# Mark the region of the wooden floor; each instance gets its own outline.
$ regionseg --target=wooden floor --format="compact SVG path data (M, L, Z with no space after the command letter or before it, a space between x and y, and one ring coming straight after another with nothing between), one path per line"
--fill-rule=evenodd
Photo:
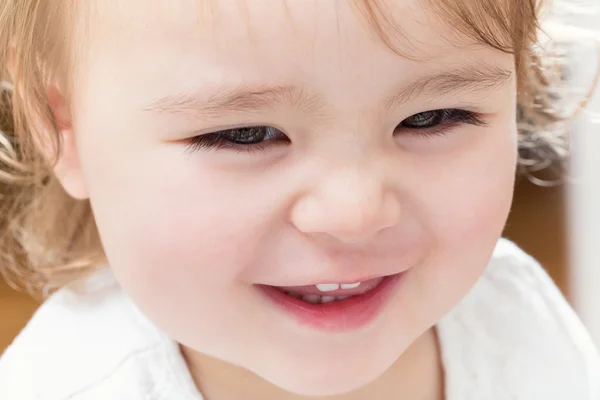
M528 252L538 259L546 268L566 295L567 282L566 278L568 270L567 261L567 255L565 243L564 192L559 188L550 189L537 187L526 182L521 182L517 187L513 209L504 235L516 242ZM37 306L35 302L25 295L12 290L0 282L0 354L27 322Z

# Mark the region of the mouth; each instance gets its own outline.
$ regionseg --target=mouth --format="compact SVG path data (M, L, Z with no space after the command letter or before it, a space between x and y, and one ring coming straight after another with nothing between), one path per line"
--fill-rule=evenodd
M275 308L294 319L300 324L318 330L333 332L340 332L356 330L367 325L372 321L382 312L407 272L405 271L397 274L379 277L359 282L335 283L323 283L305 286L279 286L257 285L257 287Z

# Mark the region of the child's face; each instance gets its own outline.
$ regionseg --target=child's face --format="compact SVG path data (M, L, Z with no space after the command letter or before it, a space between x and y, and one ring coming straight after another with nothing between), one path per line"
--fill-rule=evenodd
M416 61L391 53L351 2L301 0L271 1L128 0L106 6L101 1L93 11L94 27L76 78L72 112L82 176L80 184L89 194L108 259L124 289L156 324L185 347L244 367L288 390L309 393L342 393L376 378L462 298L483 271L504 225L511 201L516 159L516 94L513 57L457 38L445 22L427 13L415 0L391 1L390 12L406 36L393 38L393 43ZM293 298L275 300L264 285L277 287L351 282L392 275L378 295L322 305L302 306ZM231 147L214 135L193 143L193 136L247 126L270 126L222 135L246 143ZM467 110L419 114L440 109Z

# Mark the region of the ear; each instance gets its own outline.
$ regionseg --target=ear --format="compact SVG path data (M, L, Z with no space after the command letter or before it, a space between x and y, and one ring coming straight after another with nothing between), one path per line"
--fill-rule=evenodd
M54 168L54 173L67 193L74 198L83 200L88 198L88 193L83 174L81 169L75 135L73 129L70 106L67 100L57 87L50 87L47 92L49 105L55 121L58 132L60 147Z

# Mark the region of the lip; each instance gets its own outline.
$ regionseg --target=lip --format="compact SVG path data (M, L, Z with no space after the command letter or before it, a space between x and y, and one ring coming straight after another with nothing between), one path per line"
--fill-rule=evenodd
M275 287L264 285L256 285L260 293L277 309L296 320L300 325L307 326L313 329L329 332L347 332L359 329L367 325L380 314L388 303L396 289L406 276L407 271L392 275L386 276L379 285L367 293L339 301L323 304L311 304L295 298L284 293Z

